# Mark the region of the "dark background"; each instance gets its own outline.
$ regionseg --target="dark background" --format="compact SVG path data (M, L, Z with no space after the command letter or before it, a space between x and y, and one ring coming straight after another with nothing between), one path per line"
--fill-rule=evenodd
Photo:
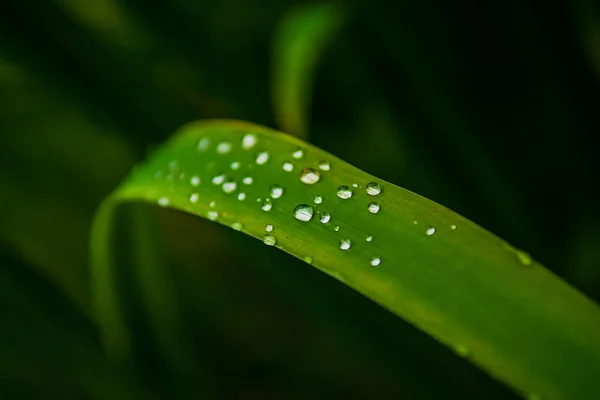
M0 398L290 398L514 398L514 394L403 321L311 267L219 225L171 211L155 210L178 311L177 348L161 347L133 275L127 281L129 320L135 339L134 361L127 366L110 360L102 349L92 310L88 264L88 241L93 211L135 164L183 123L202 118L236 118L275 127L270 94L272 47L280 20L302 2L255 0L200 1L112 0L4 0L0 6ZM352 0L339 4L345 23L319 61L314 82L309 141L366 171L450 207L522 249L595 300L600 299L599 158L595 138L600 128L600 6L591 0L555 1L509 0L500 2L423 0L389 2Z

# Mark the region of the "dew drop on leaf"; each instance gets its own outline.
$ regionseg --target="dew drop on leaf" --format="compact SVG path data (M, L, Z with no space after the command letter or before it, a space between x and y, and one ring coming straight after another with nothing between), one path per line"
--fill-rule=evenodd
M348 239L341 239L340 242L339 246L341 250L347 250L351 248L351 241Z
M303 258L304 261L309 264L312 264L313 260L312 257L308 256L307 256Z
M239 231L243 228L243 225L239 222L234 222L231 226L234 230Z
M298 220L303 222L307 222L311 220L313 216L314 211L312 207L308 205L304 204L302 204L295 207L294 212L294 217Z
M532 264L532 260L531 256L527 253L520 250L515 249L515 253L520 263L526 266L528 266Z
M375 214L379 212L380 208L379 204L376 202L370 202L368 205L368 211L371 213Z
M242 181L243 183L243 184L247 185L251 185L253 182L253 178L251 177L245 177L245 179L244 177Z
M207 214L208 219L212 221L215 221L219 217L219 213L215 211L209 211Z
M338 187L337 192L337 196L341 199L348 199L352 197L353 193L351 189L347 186L343 185L343 186Z
M434 227L430 227L426 229L426 235L430 236L434 234L436 232L436 228Z
M217 152L220 154L226 154L230 152L232 147L232 146L230 142L224 141L226 142L220 142L217 146Z
M284 190L280 185L274 184L276 185L272 185L270 189L270 195L273 199L277 199L281 197L283 195L284 191Z
M230 164L230 168L233 170L238 170L240 168L241 164L239 161L235 161Z
M200 139L197 146L197 150L201 151L205 151L209 147L210 143L210 139L205 137Z
M256 164L258 165L262 165L266 164L269 160L269 159L270 156L268 152L260 152L257 156L256 160Z
M242 192L238 194L237 198L240 202L241 201L245 200L246 196L246 194Z
M285 162L283 165L283 170L287 172L289 172L293 171L294 167L294 165L290 162Z
M163 196L164 197L160 197L157 202L159 206L164 207L168 206L169 204L170 203L168 198Z
M223 174L219 175L218 175L214 177L213 176L212 183L216 185L220 185L224 182L225 178L226 177Z
M216 203L215 201L211 201L209 204L210 207L212 208L216 207Z
M381 263L381 259L378 257L373 257L370 261L370 265L373 267L379 266Z
M457 226L456 225L452 225L449 227L453 230L456 230L457 228Z
M301 159L304 155L304 153L302 149L297 149L292 153L292 157L295 159Z
M371 182L367 184L366 189L366 193L371 196L376 196L380 194L382 190L380 185L378 183L374 182Z
M257 142L257 139L255 135L248 133L242 138L242 148L246 150L248 150L255 146Z
M315 204L321 204L323 200L322 196L316 195L313 200Z
M373 236L370 235L366 237L365 240L365 241L370 242L373 240Z
M201 181L199 177L197 176L192 176L190 179L190 184L194 187L196 187L200 185Z
M268 198L264 200L261 207L263 211L269 211L272 209L273 205L270 199L268 199Z
M325 224L329 222L331 218L329 214L327 213L321 213L320 216L320 222L323 224Z
M272 232L274 228L275 227L271 224L267 224L265 227L265 231L268 232Z
M334 229L335 232L337 232L341 229L340 228L339 226L335 226Z
M229 180L225 182L224 182L222 186L222 189L224 193L229 194L235 191L237 187L237 183L233 180Z
M306 168L301 171L300 176L300 181L308 185L312 185L318 182L320 178L320 173L316 170L312 168Z
M194 193L190 195L189 201L192 203L196 203L198 201L199 197L198 193Z
M322 161L320 161L318 165L318 168L323 171L329 171L331 168L331 166L329 162L324 160Z
M272 246L276 244L277 243L276 239L273 235L267 234L263 236L263 242L267 245Z

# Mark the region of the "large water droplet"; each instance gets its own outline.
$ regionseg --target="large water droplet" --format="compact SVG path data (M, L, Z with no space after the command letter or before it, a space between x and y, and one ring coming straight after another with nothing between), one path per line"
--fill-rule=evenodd
M426 235L430 236L434 234L436 232L436 228L434 227L428 227L426 230Z
M283 195L284 191L284 189L280 186L276 184L274 185L272 185L270 189L270 195L273 199L277 199L281 197Z
M373 240L373 236L370 235L366 237L365 240L365 241L370 242Z
M316 195L313 200L315 204L321 204L323 200L322 196Z
M257 142L257 139L255 135L249 133L245 135L244 136L242 140L242 148L246 150L248 150L255 146Z
M368 205L368 211L371 213L375 214L379 212L380 208L379 204L376 202L370 202Z
M297 149L292 153L292 157L295 159L301 159L304 155L304 153L302 149Z
M237 198L240 202L241 201L245 200L246 196L246 194L242 192L238 194Z
M198 193L194 193L190 195L189 201L192 203L196 203L198 201L199 197Z
M353 193L351 189L347 186L343 185L343 186L338 187L337 192L337 196L341 199L348 199L352 197Z
M224 182L225 178L226 177L223 174L219 175L218 175L214 177L213 176L212 183L216 185L220 185Z
M237 187L237 183L233 180L229 180L225 182L224 182L222 186L222 189L224 193L229 194L235 191Z
M289 172L293 171L294 167L294 165L293 164L289 162L285 162L283 165L283 170L287 172Z
M197 146L197 150L201 151L205 151L209 147L210 143L210 139L205 137L200 139Z
M201 179L197 176L192 176L190 180L190 184L195 187L199 186L201 182Z
M301 171L300 176L300 180L304 183L308 185L312 185L318 182L320 178L320 172L312 168L306 168Z
M212 221L214 221L218 219L219 215L219 213L215 211L209 211L207 214L208 219Z
M217 146L217 152L220 154L226 154L230 152L232 147L231 143L226 141L222 142L220 142Z
M245 179L244 177L242 181L243 183L243 184L247 185L251 185L253 182L253 178L251 177L245 177Z
M262 165L266 164L269 160L270 155L269 154L269 153L265 151L266 152L261 152L257 155L256 162L257 165Z
M276 238L273 235L267 234L263 236L263 242L267 245L272 246L276 244L277 242Z
M268 232L272 232L274 228L275 227L271 224L267 224L265 227L265 231Z
M373 267L379 266L381 263L381 259L378 257L373 257L370 261L370 265Z
M235 230L240 231L243 227L243 225L239 222L235 222L230 226Z
M340 242L339 246L341 250L347 250L351 248L351 241L348 239L341 239Z
M294 210L294 216L297 220L305 222L307 222L311 220L313 216L314 212L313 208L311 206L304 204L302 204L297 206Z
M371 196L376 196L380 194L382 190L380 185L378 183L374 182L371 182L367 184L366 189L366 193Z
M268 198L264 200L261 207L263 211L269 211L272 209L273 205L270 199L268 199Z
M164 207L168 206L169 204L170 203L168 198L163 196L158 199L157 202L159 206Z
M235 161L230 164L230 168L233 170L237 170L241 167L241 163L239 161Z
M331 218L331 216L327 213L324 212L320 214L320 222L323 224L325 224L329 222Z
M323 171L329 171L331 168L330 162L328 161L322 160L324 161L320 161L318 165L318 168Z

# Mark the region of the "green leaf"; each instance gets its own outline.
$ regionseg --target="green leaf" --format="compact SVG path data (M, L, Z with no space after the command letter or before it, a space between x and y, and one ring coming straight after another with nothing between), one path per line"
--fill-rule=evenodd
M149 202L204 217L234 228L298 257L346 284L418 327L524 395L547 399L570 398L599 398L600 390L596 382L600 369L600 308L529 257L484 229L444 207L404 189L378 179L296 138L252 124L234 121L206 121L187 125L166 145L135 171L102 205L96 217L92 240L93 292L105 343L115 355L125 354L131 341L117 290L117 266L111 261L116 239L110 235L116 206L123 202ZM372 181L381 188L381 193L366 190ZM300 178L311 172L313 180Z

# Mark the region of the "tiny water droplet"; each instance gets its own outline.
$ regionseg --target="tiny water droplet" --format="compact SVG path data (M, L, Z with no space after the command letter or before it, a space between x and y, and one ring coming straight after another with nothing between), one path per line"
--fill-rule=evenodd
M257 155L256 162L257 165L262 165L266 164L269 160L269 153L265 151L266 152L261 152Z
M313 208L311 206L304 204L302 204L295 207L294 212L294 216L297 220L305 222L307 222L311 220L313 216L314 212Z
M158 202L159 206L164 207L168 206L169 204L170 203L168 198L163 196L164 197L160 197L157 202Z
M251 185L253 182L253 178L251 177L245 177L245 179L244 177L242 181L243 183L243 184L247 185Z
M415 220L414 222L413 220L413 224L416 225L418 224L418 221Z
M198 193L194 193L190 195L189 201L192 203L196 203L198 201L199 197Z
M243 225L239 222L234 222L231 226L234 230L239 231L243 228Z
M240 202L241 201L245 200L246 196L246 194L242 192L238 194L237 198Z
M214 221L219 217L219 213L215 211L209 211L207 214L208 219L212 221Z
M331 169L331 165L330 165L329 161L323 160L324 161L320 161L318 165L318 168L323 171L328 171Z
M457 228L457 226L456 225L452 225L449 227L453 230L456 230Z
M313 260L312 257L308 256L307 256L303 258L304 261L309 264L312 264Z
M353 183L352 186L352 187L357 188L358 188L359 185L357 183Z
M284 189L280 186L276 184L274 185L272 185L270 189L270 195L273 199L277 199L281 197L283 195L284 191Z
M323 200L322 196L316 195L313 200L315 204L321 204Z
M376 196L380 194L382 190L380 185L378 183L374 182L371 182L367 184L366 189L366 193L371 196Z
M197 146L197 150L202 151L207 150L210 144L210 139L205 137L200 139Z
M263 211L269 211L272 209L273 205L270 199L268 199L268 198L264 200L261 207Z
M220 154L226 154L230 152L232 147L232 146L230 142L224 141L226 142L220 142L217 146L217 152Z
M190 180L190 184L195 187L199 186L201 182L200 178L197 176L192 176Z
M370 265L373 267L379 266L381 263L381 259L378 257L373 257L370 261Z
M341 199L348 199L352 197L353 193L351 189L347 186L343 185L343 186L338 187L337 192L337 196Z
M376 202L370 202L368 205L368 211L371 213L375 214L379 212L380 208L379 204Z
M237 183L233 180L229 180L225 182L224 182L222 186L222 189L224 193L229 194L233 192L237 189Z
M248 133L242 138L242 148L246 150L248 150L255 146L257 142L257 139L255 135Z
M263 202L262 201L262 198L260 197L259 197L255 200L259 203Z
M426 230L426 235L430 236L434 234L436 232L436 228L434 227L428 227Z
M323 224L325 224L329 222L331 218L329 214L327 213L321 213L320 216L320 222Z
M263 242L267 245L272 246L276 244L277 242L276 238L273 236L269 234L265 234L263 238Z
M334 229L335 232L337 232L341 229L340 228L339 226L335 226Z
M316 170L312 168L306 168L301 171L300 176L300 181L308 185L312 185L318 182L320 178L320 173Z
M265 231L268 232L272 232L274 228L275 227L271 224L267 224L265 227Z
M283 165L283 170L287 172L289 172L293 171L294 167L294 165L293 164L289 162L285 162Z
M366 237L365 240L365 241L370 242L373 240L373 236L370 235Z
M218 175L214 177L213 176L212 183L216 185L220 185L224 182L225 178L226 177L223 174L219 175Z
M240 168L241 164L239 161L235 161L230 164L230 168L233 170L238 170Z
M304 153L302 149L297 149L292 153L292 157L295 159L301 159L304 155Z
M515 248L515 253L520 263L526 266L528 266L532 264L532 260L531 256L527 253L523 251L516 249Z
M339 246L341 250L347 250L351 248L351 241L348 239L341 239L340 242L340 246Z

